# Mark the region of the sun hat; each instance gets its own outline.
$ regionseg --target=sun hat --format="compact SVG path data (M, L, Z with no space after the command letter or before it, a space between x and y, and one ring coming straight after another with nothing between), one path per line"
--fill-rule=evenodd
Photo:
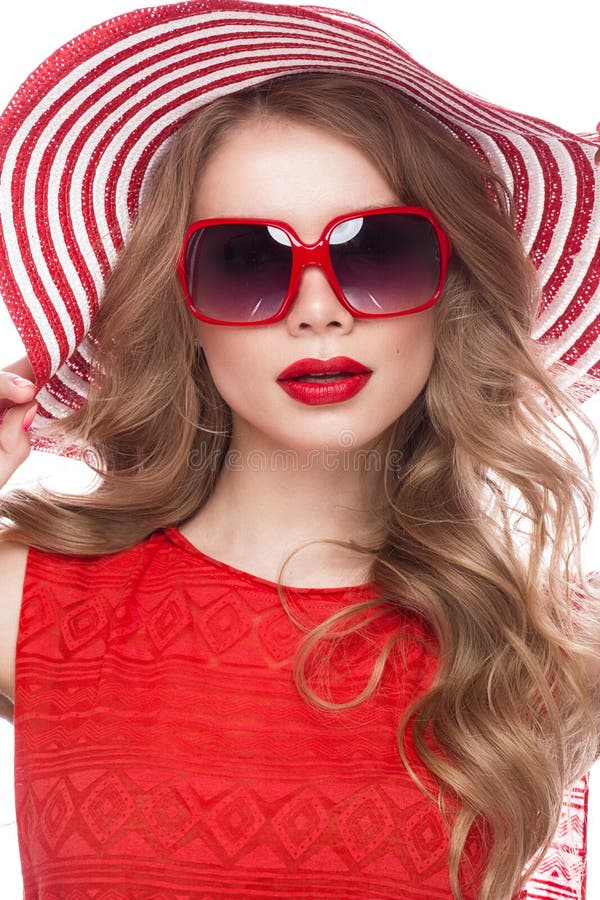
M147 176L183 120L216 98L277 76L307 72L344 72L372 78L394 89L425 110L488 161L504 179L516 202L518 234L537 268L543 293L533 336L546 364L566 390L582 402L600 388L600 170L594 164L598 134L575 135L540 119L510 111L457 88L415 61L386 32L355 14L316 6L271 5L243 0L190 0L128 12L94 27L60 47L27 78L0 117L0 294L22 339L37 381L39 408L30 433L32 447L78 456L76 448L57 450L43 432L44 419L60 419L86 402L93 345L88 332L102 298L104 281L129 234Z

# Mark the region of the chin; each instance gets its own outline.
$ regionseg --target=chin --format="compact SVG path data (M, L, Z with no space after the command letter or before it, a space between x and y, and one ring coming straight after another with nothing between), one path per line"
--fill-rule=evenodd
M320 432L314 429L301 436L282 435L274 436L275 443L280 447L301 453L326 453L333 458L338 454L346 452L371 449L380 441L385 432L375 432L371 429L367 432L349 423L347 426L338 426L333 430L324 431Z

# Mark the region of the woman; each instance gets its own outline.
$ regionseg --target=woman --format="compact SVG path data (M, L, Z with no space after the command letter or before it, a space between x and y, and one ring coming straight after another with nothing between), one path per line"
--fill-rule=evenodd
M575 397L553 380L531 335L540 303L540 266L556 244L542 228L528 256L518 234L532 227L534 204L514 185L514 195L455 123L452 131L392 84L383 84L383 52L407 61L364 22L340 23L326 11L229 3L217 30L218 8L195 3L131 14L67 47L37 77L55 72L38 136L54 117L58 136L72 135L54 159L42 151L34 182L57 196L68 179L76 205L58 202L61 223L37 211L24 214L47 236L45 298L59 291L76 334L86 336L57 381L41 375L69 350L39 344L33 370L47 393L11 383L3 372L4 396L13 402L2 423L5 480L34 445L82 454L100 475L91 494L74 497L46 492L5 494L1 561L4 641L1 691L14 700L19 831L26 897L95 889L101 896L515 897L555 836L564 795L598 757L597 596L580 569L581 509L591 518L590 455L571 421L579 463L555 441L553 414L577 415ZM298 52L298 34L312 51L356 43L351 71L311 72L306 61L274 78L261 39ZM222 41L244 55L247 72L256 53L261 69L255 84L193 91L189 79L206 78L208 47L216 83L227 67L219 56ZM179 70L168 91L148 80L152 65L164 79L180 55L183 39L202 57L202 76ZM20 160L36 157L14 122L2 157L18 170ZM36 395L46 418L32 443L20 424ZM107 162L122 100L133 96L127 133ZM106 280L88 331L76 297L86 295L92 308L95 286ZM86 359L90 374L86 402L73 406ZM151 58L134 91L129 80L142 52ZM572 212L582 247L595 234ZM562 210L547 204L548 228L558 228ZM584 294L593 274L590 265L576 285ZM139 143L140 117L146 116L147 144ZM130 233L123 226L126 209L135 219Z

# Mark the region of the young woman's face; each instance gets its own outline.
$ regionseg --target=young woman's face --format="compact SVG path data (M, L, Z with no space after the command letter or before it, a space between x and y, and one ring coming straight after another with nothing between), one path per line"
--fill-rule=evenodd
M312 265L303 271L299 290L286 318L276 323L249 327L215 325L193 320L216 387L233 412L233 445L247 448L268 446L304 452L313 449L333 451L368 448L408 409L424 387L433 364L435 307L410 315L374 320L355 318L339 302L320 268ZM399 205L399 199L372 162L357 147L322 130L285 120L251 121L231 132L206 166L195 190L192 212L193 220L215 217L262 217L286 221L304 242L317 241L325 225L337 215L370 207ZM287 394L277 379L293 362L307 357L325 360L340 356L349 357L373 372L359 393L343 401L309 405Z

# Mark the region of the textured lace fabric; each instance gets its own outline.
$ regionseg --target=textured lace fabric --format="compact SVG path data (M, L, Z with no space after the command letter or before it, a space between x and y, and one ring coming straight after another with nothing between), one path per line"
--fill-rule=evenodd
M293 680L292 656L303 634L286 615L274 584L201 554L176 528L166 528L128 550L105 556L79 558L29 549L18 641L15 701L15 782L19 841L26 900L215 900L219 898L350 898L451 900L446 833L437 807L416 787L401 763L396 744L396 726L403 708L435 671L435 656L423 623L407 615L400 623L406 635L405 653L393 654L375 698L343 712L319 711L300 697ZM388 613L369 629L369 640L350 639L331 661L333 689L352 694L363 688L377 649L399 623L398 612ZM373 584L339 589L293 589L289 602L301 620L312 626L338 609L376 593ZM460 878L466 900L476 897L476 874L486 854L482 840L474 830ZM408 744L409 757L427 786L434 787Z

